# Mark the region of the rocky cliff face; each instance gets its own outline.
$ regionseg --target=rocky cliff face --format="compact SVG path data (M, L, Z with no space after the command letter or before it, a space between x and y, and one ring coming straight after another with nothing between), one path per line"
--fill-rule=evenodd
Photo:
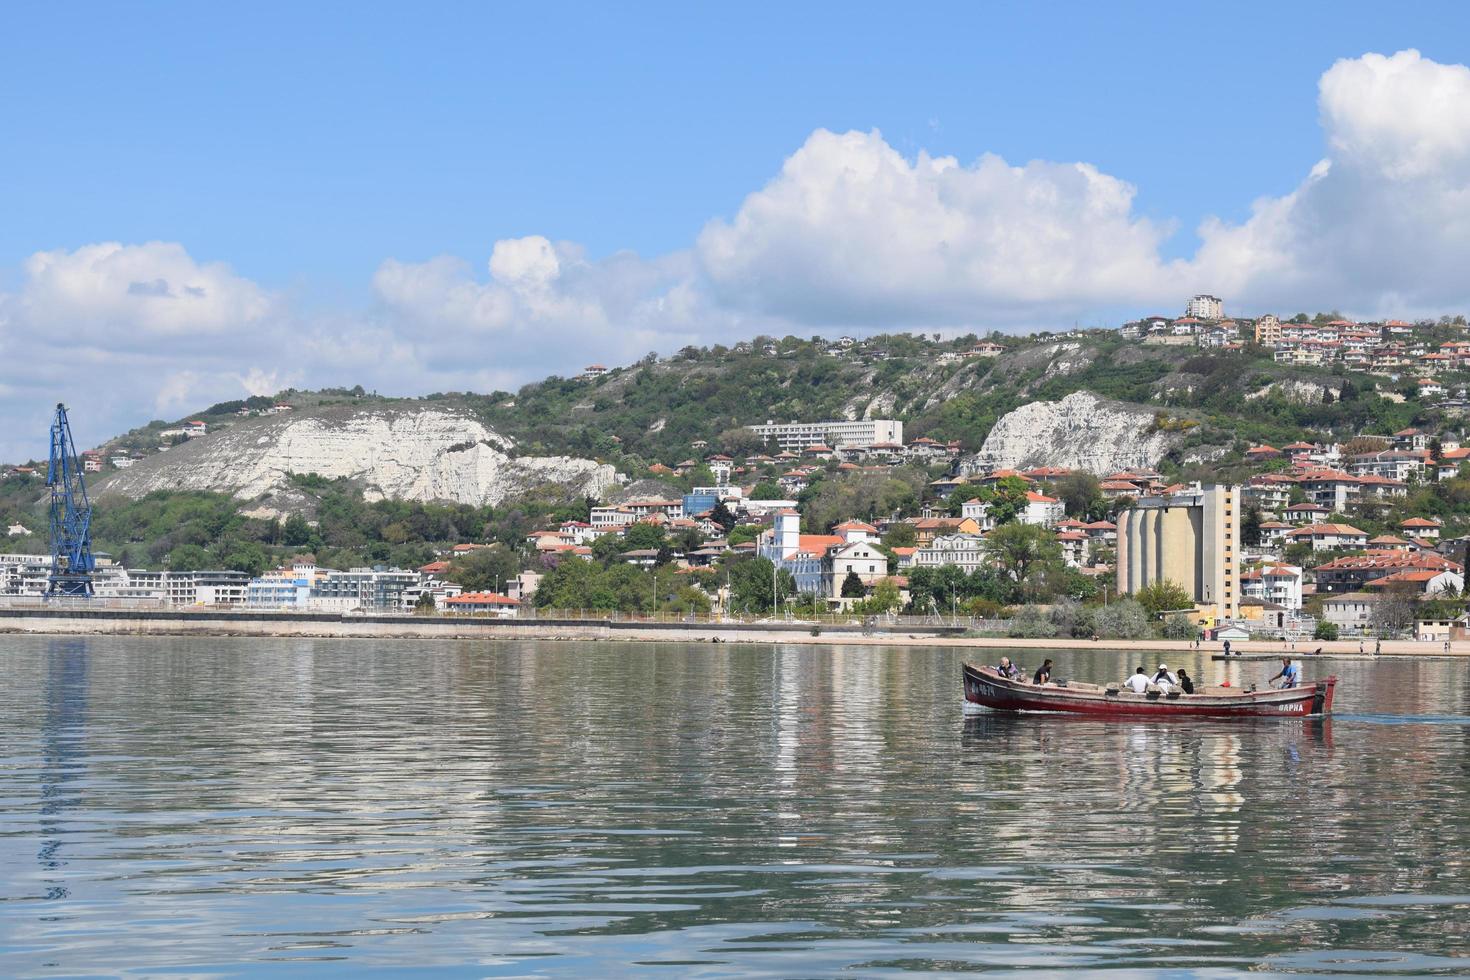
M1059 466L1102 474L1135 467L1152 467L1184 438L1177 432L1153 431L1153 411L1103 399L1088 392L1076 392L1056 402L1033 402L1007 414L996 423L979 452L960 461L960 472L966 475L982 474L996 468L1021 468L1035 466Z
M556 483L578 494L598 495L615 480L613 467L574 457L512 457L512 443L470 416L443 407L370 409L332 408L243 421L224 430L198 438L109 476L95 487L96 494L140 497L156 490L205 490L228 493L246 501L279 502L278 510L291 509L291 475L314 473L329 478L349 477L362 485L367 499L443 500L476 505L492 504L541 484Z

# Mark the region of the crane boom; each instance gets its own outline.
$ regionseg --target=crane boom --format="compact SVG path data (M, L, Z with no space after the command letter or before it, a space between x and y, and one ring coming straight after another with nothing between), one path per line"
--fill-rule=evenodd
M46 590L46 597L91 597L93 593L93 574L95 563L91 549L90 527L92 510L87 494L81 466L74 447L65 404L58 404L50 433L50 455L47 474L47 485L50 490L49 522L52 563Z

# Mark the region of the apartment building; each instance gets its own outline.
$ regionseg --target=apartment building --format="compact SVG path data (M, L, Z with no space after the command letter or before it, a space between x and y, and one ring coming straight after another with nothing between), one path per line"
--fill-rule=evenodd
M768 446L773 440L781 450L800 452L813 445L822 444L839 450L847 448L863 448L881 444L903 444L903 423L897 420L867 419L851 421L842 420L778 423L768 420L765 424L747 425L747 429L761 436Z

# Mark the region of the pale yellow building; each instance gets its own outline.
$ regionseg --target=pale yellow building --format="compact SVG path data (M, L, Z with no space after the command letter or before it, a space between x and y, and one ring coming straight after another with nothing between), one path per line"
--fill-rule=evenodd
M1265 314L1257 320L1255 326L1254 339L1257 344L1265 346L1273 346L1279 342L1281 337L1281 323L1278 317L1273 314Z
M1232 486L1207 486L1163 497L1142 497L1134 507L1117 515L1116 580L1119 593L1132 593L1157 581L1171 581L1191 593L1202 615L1217 620L1238 618L1240 597L1238 570L1239 541L1239 488Z

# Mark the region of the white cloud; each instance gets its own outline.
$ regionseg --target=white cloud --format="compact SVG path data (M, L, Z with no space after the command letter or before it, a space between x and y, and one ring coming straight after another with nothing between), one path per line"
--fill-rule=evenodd
M1464 311L1470 292L1464 270L1470 262L1470 69L1435 63L1412 50L1388 56L1374 54L1335 63L1320 79L1319 104L1328 154L1290 195L1256 201L1250 218L1238 226L1211 219L1201 226L1202 247L1192 263L1193 277L1244 309L1312 310L1336 307L1361 316L1412 316Z
M22 316L29 321L65 323L71 336L116 336L121 330L143 344L162 337L182 338L215 335L268 317L274 301L257 284L236 275L223 263L198 264L177 243L153 242L134 246L110 242L84 246L73 251L61 250L34 253L25 263L25 285L19 301Z
M875 132L835 134L824 130L814 133L766 187L748 196L733 219L711 221L698 240L698 254L716 293L724 303L806 323L908 325L991 323L1021 316L1029 321L1163 293L1170 273L1157 256L1167 230L1131 213L1135 188L1086 164L1034 162L1015 167L990 154L971 165L922 153L911 163Z
M418 263L385 260L372 280L384 322L416 339L430 365L463 365L476 358L511 368L562 371L579 369L587 359L624 359L706 338L710 330L730 321L729 315L704 306L702 294L690 285L694 267L685 252L650 261L626 251L593 262L577 244L532 237L495 242L488 264L489 279L479 279L467 263L447 256Z

